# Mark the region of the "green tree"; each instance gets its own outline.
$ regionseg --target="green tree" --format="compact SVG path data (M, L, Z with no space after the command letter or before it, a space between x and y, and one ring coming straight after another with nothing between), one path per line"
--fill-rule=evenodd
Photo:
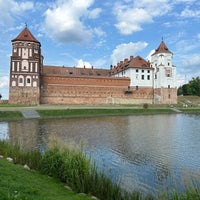
M184 95L192 95L192 92L189 84L184 84L182 87L183 96Z
M199 76L195 78L192 78L191 82L190 80L189 83L191 90L192 95L200 96L200 77Z
M189 81L188 84L185 84L179 87L177 93L179 95L187 95L200 96L200 78L199 76L195 78L191 78L193 79Z
M183 91L182 86L180 86L177 91L177 95L180 96L178 95L183 95Z

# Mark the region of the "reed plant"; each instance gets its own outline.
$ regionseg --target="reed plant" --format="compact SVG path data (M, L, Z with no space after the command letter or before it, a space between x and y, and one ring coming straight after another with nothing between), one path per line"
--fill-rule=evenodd
M25 165L25 164L29 166L29 167L33 169L38 170L41 168L41 162L42 156L40 152L38 151L32 151L34 150L29 151L25 151L21 150L19 146L17 145L12 145L7 141L0 141L0 154L4 156L5 157L10 157L12 158L14 163L17 164Z
M72 145L67 146L62 144L62 146L56 139L51 139L50 145L42 159L41 163L42 169L41 167L41 172L47 175L52 176L59 179L64 182L69 186L75 191L79 193L84 193L92 195L98 197L99 199L110 200L123 200L142 199L142 194L138 192L129 193L121 189L121 188L118 184L114 183L102 172L100 172L94 162L83 153L82 148L76 148Z

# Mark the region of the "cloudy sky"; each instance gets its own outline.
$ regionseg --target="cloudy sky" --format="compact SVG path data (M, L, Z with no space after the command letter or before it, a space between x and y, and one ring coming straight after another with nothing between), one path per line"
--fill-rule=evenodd
M8 98L8 92L9 70L11 50L11 40L15 38L23 29L26 22L29 29L41 43L42 47L42 53L44 57L44 64L52 65L79 66L86 65L101 68L109 68L110 64L114 65L119 61L131 55L135 56L139 55L147 59L151 52L157 48L163 38L165 43L174 55L174 64L177 68L177 80L179 85L184 83L192 78L200 75L200 0L194 0L113 0L42 0L0 0L0 92L4 99Z

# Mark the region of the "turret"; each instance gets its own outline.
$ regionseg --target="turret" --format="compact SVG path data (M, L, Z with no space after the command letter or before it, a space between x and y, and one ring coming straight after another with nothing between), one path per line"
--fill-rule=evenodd
M151 56L151 65L154 69L154 103L171 104L176 104L177 102L176 74L176 68L173 64L173 54L168 48L164 42L165 41L161 41L160 45L158 47L155 51Z
M26 26L22 31L16 38L12 40L12 52L10 64L10 85L9 98L9 102L13 104L40 104L40 75L42 68L42 64L41 45L39 41L34 37Z

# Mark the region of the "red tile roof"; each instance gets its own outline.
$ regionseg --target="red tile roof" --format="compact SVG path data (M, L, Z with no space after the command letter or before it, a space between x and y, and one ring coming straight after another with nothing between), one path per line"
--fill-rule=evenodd
M168 53L172 54L173 53L169 50L163 40L158 47L152 55L158 54L161 53Z
M150 68L150 63L142 58L143 57L138 56L136 57L131 60L130 61L129 66L128 64L129 68Z
M28 41L33 42L40 43L33 35L29 30L27 27L25 28L21 31L21 32L16 38L12 40L12 42L17 41Z
M131 55L130 60L126 59L123 60L125 61L121 61L116 65L118 66L114 66L111 71L111 74L115 74L120 72L126 69L130 68L147 69L151 69L150 62L146 61L146 60L139 56L134 57L132 56Z
M42 73L46 75L50 75L65 76L75 77L96 76L102 76L104 77L109 76L110 72L111 71L107 69L103 69L87 68L81 68L73 67L55 66L50 66L44 65L43 67L43 71Z

